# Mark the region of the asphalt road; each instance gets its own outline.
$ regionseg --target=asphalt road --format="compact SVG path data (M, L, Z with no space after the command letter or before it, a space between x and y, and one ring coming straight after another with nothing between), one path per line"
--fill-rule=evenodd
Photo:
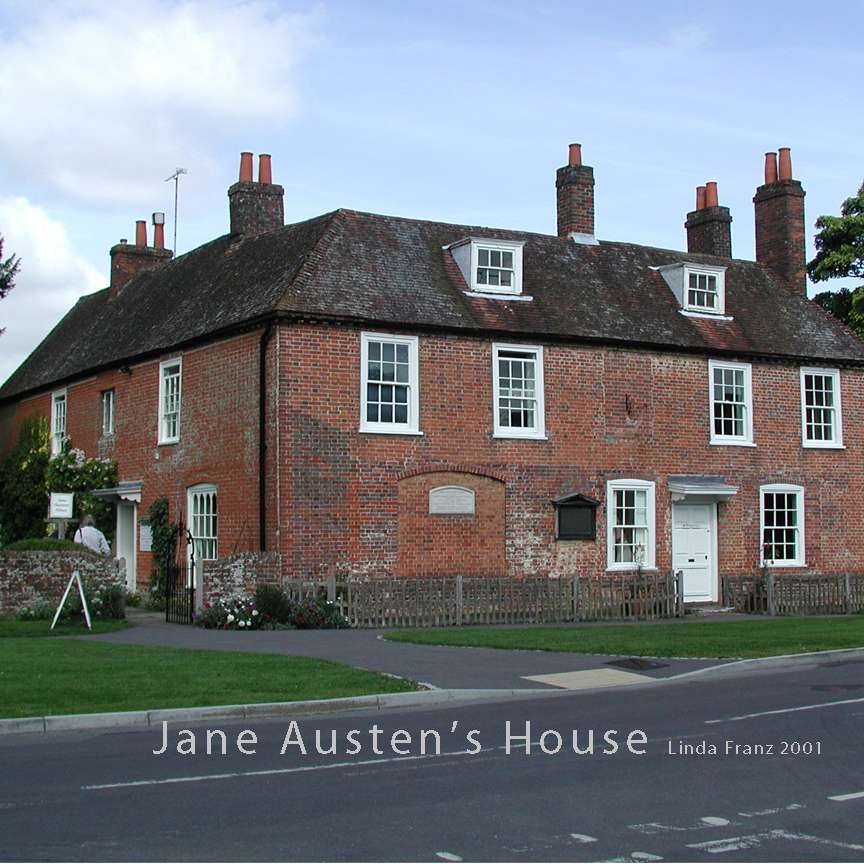
M152 755L162 744L161 730L4 736L0 741L0 857L4 860L130 860L543 861L861 861L864 855L864 658L817 662L776 670L725 671L674 682L421 711L382 712L276 721L210 724L228 734L229 755L206 755L203 727L196 727L198 752L193 756L176 753L180 726L169 726L169 749L164 755ZM545 730L557 730L564 738L561 753L545 756L536 743ZM255 755L238 754L233 738L245 728L258 736ZM515 737L530 723L531 754L526 756L521 739L506 753L506 721ZM570 747L574 727L583 749L593 728L595 754L576 755ZM427 756L420 757L419 731L438 731L442 755L434 755L434 737L426 734ZM717 746L718 755L677 755L684 746ZM603 734L617 729L618 753L603 755ZM320 730L323 750L336 733L338 753L318 755L314 730ZM358 730L359 755L346 755L349 730ZM821 749L821 753L783 753L784 742L793 749ZM644 730L630 740L640 755L627 751L626 737L633 730ZM396 754L390 736L401 729L395 745L410 755ZM279 755L287 732L294 733L284 755ZM296 743L298 731L308 752L302 756ZM558 741L549 733L543 741L550 750Z

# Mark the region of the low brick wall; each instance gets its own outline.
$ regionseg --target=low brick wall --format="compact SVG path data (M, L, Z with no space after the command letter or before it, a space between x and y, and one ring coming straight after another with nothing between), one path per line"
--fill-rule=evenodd
M274 553L239 553L211 561L203 562L203 594L202 599L205 604L212 604L220 599L238 596L252 596L258 584L282 585L281 554Z
M94 585L125 584L125 562L84 553L43 551L39 552L0 552L0 615L16 614L22 606L31 606L37 603L46 602L56 605L60 600L73 571L77 569L83 579Z

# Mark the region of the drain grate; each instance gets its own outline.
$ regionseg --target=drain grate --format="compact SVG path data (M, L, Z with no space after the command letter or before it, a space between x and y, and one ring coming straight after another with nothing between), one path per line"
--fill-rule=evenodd
M633 657L612 661L608 661L605 665L631 670L649 670L654 669L667 668L670 664L659 662L654 660L638 657Z
M824 692L835 692L839 693L846 692L850 692L864 689L864 685L860 684L835 684L831 685L814 685L810 688L815 691Z

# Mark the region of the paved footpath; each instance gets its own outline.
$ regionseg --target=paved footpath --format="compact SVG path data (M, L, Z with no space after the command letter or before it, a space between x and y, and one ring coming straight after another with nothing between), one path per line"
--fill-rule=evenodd
M194 649L241 651L315 657L409 678L440 688L555 688L579 689L583 687L612 686L635 682L634 672L641 676L664 677L719 664L717 660L662 660L660 669L628 671L608 664L623 658L604 655L583 655L549 652L418 645L385 641L380 630L355 630L215 631L189 626L166 624L162 615L132 609L129 615L132 627L124 631L83 638L112 643L163 646Z

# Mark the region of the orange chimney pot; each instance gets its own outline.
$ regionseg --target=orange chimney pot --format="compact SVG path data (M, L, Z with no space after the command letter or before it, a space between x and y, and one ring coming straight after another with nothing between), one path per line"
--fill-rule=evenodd
M253 153L244 151L241 154L239 177L239 182L253 182Z
M791 151L789 147L782 147L778 149L779 155L779 178L781 181L793 179L791 159Z
M581 148L581 144L577 143L570 143L569 148L568 164L571 166L581 166L582 162Z
M777 181L778 177L777 152L766 152L765 157L764 180L765 184L773 183Z
M259 183L266 184L272 184L272 167L270 154L259 154Z

